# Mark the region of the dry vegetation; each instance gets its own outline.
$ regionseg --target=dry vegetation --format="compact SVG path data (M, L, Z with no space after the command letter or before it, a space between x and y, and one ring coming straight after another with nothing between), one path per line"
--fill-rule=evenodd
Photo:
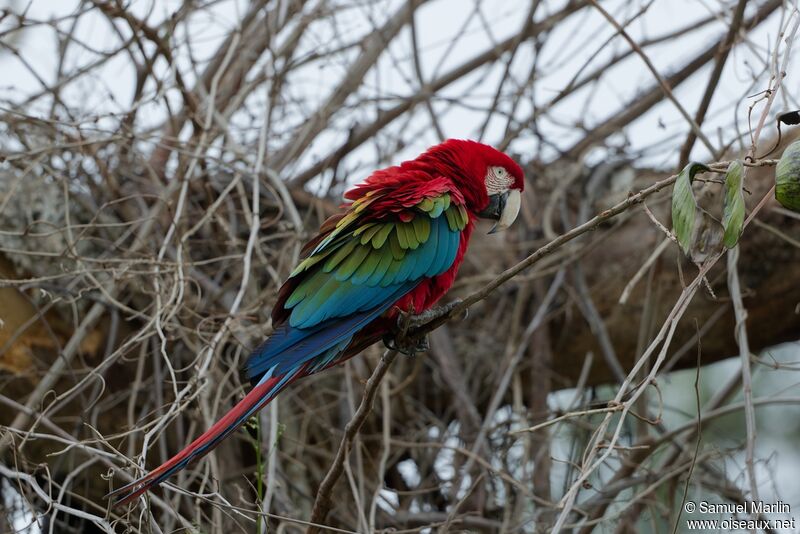
M793 103L781 87L798 18L792 7L778 0L709 2L707 18L677 23L646 39L629 39L627 30L659 0L605 10L592 0L532 1L514 17L517 30L445 68L425 68L427 50L418 46L417 24L428 3L253 0L226 11L229 22L212 47L194 29L207 23L222 1L175 2L167 17L150 2L78 1L68 16L37 20L19 3L2 15L0 60L28 70L36 86L22 90L7 78L0 107L0 477L25 498L20 510L7 509L8 517L33 519L50 532L208 532L299 531L319 522L338 532L461 530L497 532L609 529L627 533L643 522L671 532L689 484L711 498L739 502L759 492L754 454L756 410L771 403L800 403L790 390L770 397L738 397L754 365L790 372L758 351L799 336L800 219L772 201L773 160L762 157L774 138L773 112ZM343 188L375 168L399 161L444 135L479 137L517 156L529 179L523 215L503 238L477 238L452 295L467 299L431 332L430 353L409 358L370 348L363 357L293 385L259 417L207 457L127 509L109 509L102 495L165 460L229 409L247 389L239 370L250 349L270 333L269 309L302 244L339 204ZM725 172L726 160L751 154L746 181L749 222L736 252L713 251L700 268L685 259L656 222L669 227L669 201L675 162L686 163L694 145L703 146L715 172ZM742 368L684 425L669 425L662 417L674 400L660 396L666 372L741 354ZM602 14L602 32L581 37L600 59L572 69L570 82L532 106L534 84L553 66L537 60L553 34L589 14ZM748 50L756 59L724 137L703 127L731 50ZM747 437L734 448L749 451L739 474L721 468L726 451L698 447L698 431L731 412L748 423ZM666 136L643 153L624 142L626 129L663 102L679 110L680 136ZM590 98L608 72L630 61L650 78L622 107ZM31 32L57 47L46 76L25 58ZM440 117L463 106L483 119L467 133L447 130ZM651 70L647 51L666 42L681 50L670 71ZM685 107L672 92L693 76L703 87L701 103ZM581 101L593 118L563 125L558 105ZM645 170L635 162L652 154L676 154L671 169ZM123 102L108 86L111 73L127 73L132 83ZM408 90L382 85L378 65L403 73ZM720 184L706 181L697 191L707 205L720 204ZM493 35L480 0L467 7L482 33ZM714 39L686 49L682 38L711 27ZM567 146L542 134L545 125L571 131ZM767 22L772 27L768 45L749 36ZM573 387L566 402L550 393ZM100 49L92 31L109 35ZM465 45L454 38L446 50Z

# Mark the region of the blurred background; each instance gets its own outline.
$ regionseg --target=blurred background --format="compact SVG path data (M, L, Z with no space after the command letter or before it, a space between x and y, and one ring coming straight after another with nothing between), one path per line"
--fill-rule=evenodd
M248 353L271 332L269 310L304 241L341 205L343 192L376 169L406 160L448 137L477 139L506 151L524 167L527 179L521 216L511 231L490 237L481 225L449 299L467 296L553 239L697 160L723 171L729 160L755 155L745 177L746 204L758 213L742 234L737 267L724 255L703 278L655 222L670 228L670 186L556 250L431 335L428 353L396 360L348 460L325 524L339 532L401 531L538 532L681 532L687 529L684 501L787 503L792 511L764 517L800 519L799 455L800 217L771 200L775 160L796 134L786 125L779 140L775 116L800 107L796 2L779 0L493 1L225 0L6 0L0 7L0 532L290 532L306 530L315 496L383 348L377 346L338 368L297 383L209 456L127 509L110 510L102 496L169 458L231 407L248 389L240 369ZM694 185L698 201L715 216L722 210L721 174L707 174ZM733 299L742 296L748 319L737 335ZM737 272L741 289L730 294L730 271ZM731 517L694 513L688 519Z

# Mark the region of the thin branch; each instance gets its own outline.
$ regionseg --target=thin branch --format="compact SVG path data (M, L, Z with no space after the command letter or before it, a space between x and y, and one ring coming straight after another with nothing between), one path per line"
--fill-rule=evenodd
M375 369L365 385L364 395L358 408L352 418L345 427L343 436L333 462L318 489L309 521L315 525L308 526L307 534L317 534L322 530L316 524L323 524L332 504L332 497L334 488L344 469L344 463L349 455L353 440L363 425L370 413L381 382L397 355L397 351L387 350L380 359Z
M695 121L698 126L702 125L714 94L720 86L720 78L730 52L735 44L736 38L741 27L745 9L748 0L739 0L734 12L727 35L718 52L713 69L710 75L702 98L695 115ZM678 168L683 168L686 164L697 137L695 130L690 130L680 152Z

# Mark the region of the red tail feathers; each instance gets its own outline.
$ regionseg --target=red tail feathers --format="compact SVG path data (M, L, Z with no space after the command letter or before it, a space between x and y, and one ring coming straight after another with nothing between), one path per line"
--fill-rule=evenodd
M296 373L292 378L286 376L272 377L257 385L238 403L226 414L209 429L173 457L145 476L109 493L106 498L119 498L114 502L114 506L123 505L132 501L154 486L158 485L193 461L202 457L213 449L222 439L242 425L250 416L268 403L280 390L297 377Z

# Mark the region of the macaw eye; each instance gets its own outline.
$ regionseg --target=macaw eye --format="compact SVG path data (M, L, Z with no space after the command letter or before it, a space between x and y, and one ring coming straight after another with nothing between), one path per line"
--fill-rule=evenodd
M485 178L485 182L488 194L492 194L506 191L512 187L514 181L507 170L501 166L490 166L487 170L487 174Z

